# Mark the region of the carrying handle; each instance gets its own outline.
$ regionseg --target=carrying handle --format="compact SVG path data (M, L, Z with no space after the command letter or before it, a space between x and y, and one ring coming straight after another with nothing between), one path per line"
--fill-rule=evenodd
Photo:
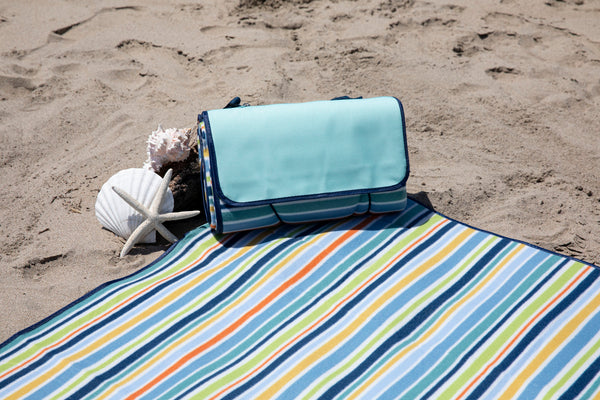
M241 101L240 97L236 96L224 107L224 109L231 108L235 108L240 106L241 105Z
M360 96L357 97L353 98L352 98L346 95L347 96L342 96L336 97L330 100L344 100L357 99L361 99L364 97Z
M223 108L225 109L232 108L236 108L241 106L241 101L240 97L236 96ZM342 100L357 99L361 99L364 97L360 96L357 97L353 98L352 98L346 95L347 96L342 96L336 97L330 100Z

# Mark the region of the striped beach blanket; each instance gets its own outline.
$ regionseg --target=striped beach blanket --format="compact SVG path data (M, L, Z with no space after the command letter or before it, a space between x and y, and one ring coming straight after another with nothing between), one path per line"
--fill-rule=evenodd
M472 228L439 215L409 200L405 212L357 217L326 223L282 226L216 237L204 226L189 233L158 260L130 276L102 286L47 319L18 334L0 346L0 399L104 398L126 399L193 398L279 398L284 399L343 398L430 398L451 399L490 398L520 399L591 398L600 394L600 269L576 260Z

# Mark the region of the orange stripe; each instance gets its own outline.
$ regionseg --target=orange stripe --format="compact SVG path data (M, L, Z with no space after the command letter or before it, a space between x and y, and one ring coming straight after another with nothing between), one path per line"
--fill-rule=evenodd
M144 293L167 280L171 279L176 276L184 272L190 268L196 265L208 254L213 250L221 245L221 243L217 243L206 251L196 261L185 268L172 275L166 277L160 280L129 298L123 301L105 313L82 326L65 337L61 340L48 347L45 348L36 355L1 375L0 376L1 379L35 360L50 350L62 344L83 330L109 315L126 304L130 302Z
M217 398L253 375L261 369L283 351L320 324L345 303L356 296L356 294L385 271L401 257L409 251L415 246L448 221L444 220L439 223L432 229L409 246L395 257L383 268L366 281L345 298L337 304L327 313L309 327L299 334L267 359L252 371L246 375L222 390L214 396L209 399L212 400Z
M307 274L328 255L358 231L372 222L375 217L371 217L364 220L354 228L348 231L320 253L295 275L285 282L254 307L237 320L211 339L188 353L141 388L126 398L128 400L136 398L140 396L161 381L181 367L193 358L210 347L222 340L235 330L291 286L297 282Z
M524 326L519 332L498 355L459 395L456 399L459 399L467 393L481 377L485 375L493 365L497 363L503 356L533 323L543 314L567 292L586 274L588 273L590 266L581 272L566 288L557 295Z

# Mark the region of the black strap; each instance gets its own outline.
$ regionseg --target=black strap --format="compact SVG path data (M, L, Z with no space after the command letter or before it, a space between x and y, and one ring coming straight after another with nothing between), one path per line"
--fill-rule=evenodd
M240 97L235 96L223 109L240 107L241 105L241 101ZM359 97L352 98L348 96L340 96L332 99L330 100L343 100L356 99L360 99L364 98L361 96L357 96Z
M352 98L348 96L340 96L332 99L330 100L343 100L356 99L360 99L364 98L361 96L357 96L359 97Z
M241 105L241 101L240 97L235 96L224 108L224 109L231 108L235 108L240 106Z

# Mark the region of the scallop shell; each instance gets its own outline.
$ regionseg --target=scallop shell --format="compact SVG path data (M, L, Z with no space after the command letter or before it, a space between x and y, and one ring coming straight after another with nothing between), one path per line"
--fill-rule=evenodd
M127 239L136 228L144 221L144 217L136 211L111 189L115 186L121 188L145 206L149 207L162 181L161 177L154 172L141 168L131 168L119 172L112 176L102 187L98 194L95 206L96 217L105 228L122 237ZM172 212L174 207L173 193L169 189L163 199L160 209L160 214ZM140 242L145 243L154 243L156 239L156 232L152 231Z

